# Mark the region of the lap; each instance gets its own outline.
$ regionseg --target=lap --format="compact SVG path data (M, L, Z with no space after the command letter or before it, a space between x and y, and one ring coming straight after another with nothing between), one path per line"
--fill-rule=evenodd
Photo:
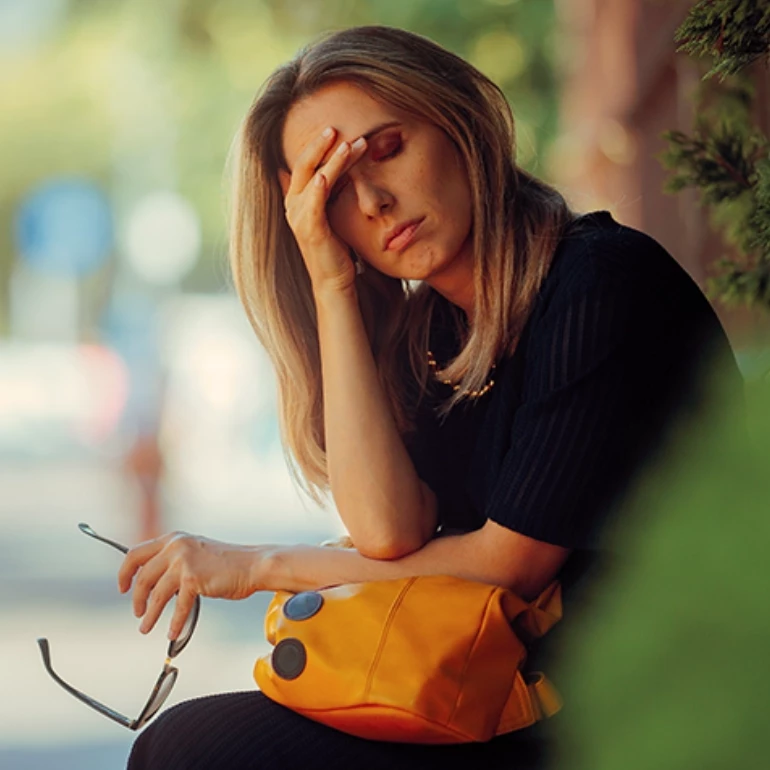
M487 743L432 746L372 741L349 735L308 719L270 700L259 691L246 691L209 696L181 703L167 710L145 729L135 741L127 770L254 770L286 768L351 770L365 767L369 770L397 768L401 770L482 766L486 769L531 770L545 766L544 746L537 727L498 737Z

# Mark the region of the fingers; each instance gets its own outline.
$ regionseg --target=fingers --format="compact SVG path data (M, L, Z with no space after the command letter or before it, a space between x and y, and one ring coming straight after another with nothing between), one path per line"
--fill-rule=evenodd
M362 136L352 143L345 141L341 142L333 154L324 166L319 170L318 175L322 175L326 181L325 187L329 190L331 190L342 174L350 168L355 162L359 160L362 154L361 150L365 148L367 142Z
M178 566L164 553L157 556L144 565L139 571L134 587L133 603L134 613L138 618L144 616L139 629L142 634L149 633L155 626L169 601L177 594L175 609L170 626L169 639L175 639L181 631L198 594L192 587L193 583L190 579L185 580L181 575Z
M326 163L321 166L321 162L333 143L331 139L335 133L333 129L326 129L332 133L327 136L325 132L303 152L297 162L287 189L285 187L285 179L279 171L279 179L286 196L298 194L306 189L311 180L315 181L316 186L330 189L344 172L361 158L366 147L366 141L364 137L360 137L352 143L345 141L341 142Z
M366 140L361 137L351 144L346 141L341 142L325 164L315 172L307 186L300 194L290 194L285 197L286 218L304 254L326 243L331 234L326 212L326 208L330 201L336 198L343 183L341 179L344 173L360 160L366 150ZM290 187L294 189L294 179ZM348 265L344 262L346 270Z
M134 584L132 603L135 616L143 618L139 630L145 634L153 629L168 602L180 589L181 578L178 567L170 552L174 542L179 541L183 533L173 533L139 545L129 551L119 571L118 578L119 589L123 593L129 591L133 580ZM190 607L198 594L187 590L183 603ZM188 613L184 613L176 635L180 632Z
M171 536L165 536L141 544L129 550L125 557L121 566L118 572L118 588L121 593L125 593L130 589L132 580L137 571L146 563L160 552L164 548L166 543Z
M167 604L172 598L179 588L179 578L172 572L167 570L153 587L149 601L146 607L146 612L143 611L144 616L139 629L141 633L145 634L152 630Z
M286 194L296 194L303 191L314 175L324 156L331 146L336 132L333 128L329 127L313 141L308 145L298 158L291 176L291 183Z
M180 588L175 604L175 608L170 625L169 630L168 638L172 640L176 639L179 635L184 627L185 622L193 607L197 594L193 591L186 588L183 584Z
M132 600L133 610L136 617L142 617L146 612L148 599L155 591L159 583L168 572L170 566L167 554L158 554L140 568L135 580Z

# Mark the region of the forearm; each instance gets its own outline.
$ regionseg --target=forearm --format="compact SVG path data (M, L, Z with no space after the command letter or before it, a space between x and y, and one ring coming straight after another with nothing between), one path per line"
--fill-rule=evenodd
M327 463L331 489L339 512L357 548L365 554L382 558L393 558L418 548L430 538L435 528L435 501L430 499L419 479L399 433L380 383L354 290L316 296L322 368Z
M472 533L435 538L418 550L398 559L390 560L370 559L351 549L305 546L274 546L256 555L252 584L256 590L286 590L294 592L317 589L341 584L401 578L417 575L442 574L493 584L508 582L507 578L501 581L500 571L496 569L494 559L487 558L480 533Z

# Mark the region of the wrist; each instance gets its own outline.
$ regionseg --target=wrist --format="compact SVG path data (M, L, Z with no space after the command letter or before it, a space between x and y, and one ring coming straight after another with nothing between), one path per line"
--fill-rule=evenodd
M320 312L329 308L339 307L342 303L346 304L349 303L358 306L358 295L355 283L329 282L324 284L313 285L313 295L317 310Z
M249 573L250 594L259 591L276 591L281 589L279 552L281 548L277 546L257 546L253 550Z

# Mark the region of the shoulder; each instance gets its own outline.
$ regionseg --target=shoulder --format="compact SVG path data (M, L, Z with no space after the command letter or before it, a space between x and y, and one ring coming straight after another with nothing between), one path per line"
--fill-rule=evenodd
M668 277L672 271L677 272L682 270L672 255L654 238L632 227L618 223L608 211L596 211L578 217L567 229L557 249L547 280L564 288L590 287L598 282L613 281L655 281Z
M598 211L580 216L568 227L557 248L548 274L541 287L533 315L539 315L589 297L613 295L623 302L628 302L635 306L648 305L653 294L658 307L695 304L701 305L705 299L696 283L669 252L653 237L632 227L618 223L608 211Z

